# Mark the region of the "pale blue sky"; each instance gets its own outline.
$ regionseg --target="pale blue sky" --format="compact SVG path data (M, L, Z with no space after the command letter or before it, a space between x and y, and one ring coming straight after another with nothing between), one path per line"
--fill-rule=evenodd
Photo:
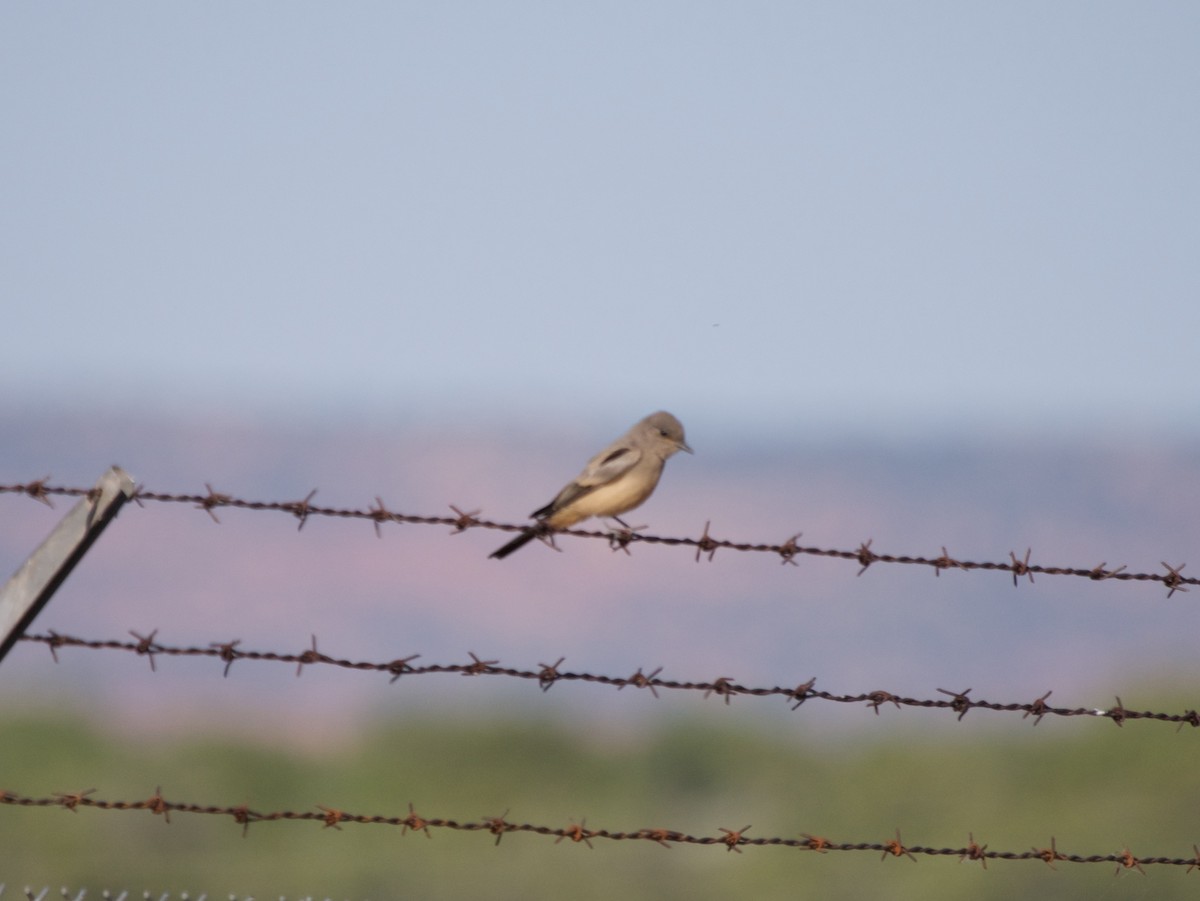
M1200 8L1194 3L329 3L77 4L9 2L0 7L0 249L5 295L0 401L61 404L68 398L133 406L324 417L335 409L400 423L431 418L443 404L459 414L544 420L570 409L612 431L658 406L675 410L694 433L742 424L760 433L821 431L868 436L989 432L1199 432L1196 348L1200 311Z

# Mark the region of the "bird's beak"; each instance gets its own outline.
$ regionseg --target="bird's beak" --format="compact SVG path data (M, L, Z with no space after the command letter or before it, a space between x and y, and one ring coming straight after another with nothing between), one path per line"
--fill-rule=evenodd
M693 449L681 440L678 444L678 449L693 455L694 453Z

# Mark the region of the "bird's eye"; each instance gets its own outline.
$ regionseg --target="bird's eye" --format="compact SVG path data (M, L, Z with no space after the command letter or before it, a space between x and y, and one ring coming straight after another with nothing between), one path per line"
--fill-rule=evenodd
M660 435L665 438L669 436L666 430L660 429Z

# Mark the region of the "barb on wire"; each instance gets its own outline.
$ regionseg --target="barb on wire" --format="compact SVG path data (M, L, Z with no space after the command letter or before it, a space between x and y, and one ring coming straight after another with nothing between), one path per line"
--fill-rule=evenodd
M1172 713L1127 709L1118 696L1115 706L1107 709L1049 706L1050 690L1031 702L997 702L969 697L973 688L961 692L936 688L946 698L916 698L897 695L885 690L841 694L815 689L815 678L791 687L745 686L724 675L709 681L682 681L661 677L662 666L646 675L641 667L627 677L562 670L565 657L558 657L553 664L541 663L535 668L502 667L499 660L483 658L469 651L470 662L413 664L422 655L414 654L388 661L349 660L318 651L316 635L311 636L311 646L297 653L241 649L239 640L209 643L203 646L175 646L157 642L157 629L144 636L131 630L134 641L119 639L84 639L54 632L22 636L22 641L46 644L57 664L61 648L71 647L95 650L116 650L149 657L153 669L155 657L211 657L224 664L223 673L227 677L233 663L240 660L263 661L295 665L297 677L308 665L327 665L352 670L387 674L392 682L414 676L447 673L468 676L497 676L529 680L545 691L560 682L581 682L609 686L621 691L624 687L647 688L657 698L659 689L701 692L705 698L713 695L728 706L735 696L779 697L796 709L812 699L845 704L862 704L878 716L887 704L898 710L908 707L950 710L960 722L972 709L1022 713L1022 718L1034 717L1035 727L1045 716L1107 718L1119 726L1130 720L1146 720L1200 727L1200 711Z
M960 847L937 847L903 843L898 829L894 837L881 841L840 842L805 832L800 837L747 835L750 825L737 829L718 827L716 835L694 835L678 830L655 828L624 830L588 827L585 819L560 826L509 821L508 812L471 821L419 815L409 802L407 814L363 814L320 804L311 810L256 811L244 806L228 806L167 800L158 788L149 799L136 801L113 801L92 797L94 790L35 798L0 789L0 804L38 808L61 807L76 813L81 808L109 811L148 811L170 824L169 813L226 816L243 827L243 836L251 823L294 821L319 823L325 829L341 830L344 824L400 826L402 834L421 832L432 839L435 830L475 832L496 836L496 846L507 833L527 833L592 847L593 838L615 841L650 841L664 846L685 845L711 846L741 853L749 847L778 847L827 853L833 851L881 853L881 859L904 856L915 862L920 857L950 857L980 861L985 867L988 860L1028 861L1118 864L1117 871L1160 865L1200 869L1200 849L1190 857L1159 855L1135 856L1127 847L1116 853L1077 854L1061 850L1053 837L1049 848L1032 847L1025 851L990 850L987 844L979 844L969 831L967 845Z
M951 557L943 545L940 556L929 557L883 553L872 550L870 538L854 550L799 546L799 532L781 543L752 543L713 538L708 532L712 522L707 522L699 538L658 536L640 533L569 529L560 533L606 541L615 550L628 551L636 543L696 548L696 562L705 557L711 562L719 549L777 555L783 564L796 563L795 557L802 555L840 559L860 564L859 576L875 563L918 565L932 568L936 576L948 569L993 571L1010 573L1016 586L1022 576L1033 582L1034 575L1076 576L1100 582L1106 580L1156 582L1168 588L1168 598L1192 585L1200 585L1200 577L1182 576L1185 563L1174 566L1163 562L1164 573L1128 572L1124 565L1108 570L1106 562L1090 568L1071 567L1030 563L1031 549L1027 548L1022 558L1010 550L1008 562L959 560ZM479 510L466 512L451 504L455 516L440 516L407 514L388 510L379 496L375 496L375 504L364 509L325 507L312 503L316 488L298 501L254 501L219 492L206 482L206 494L151 492L138 485L132 498L142 507L145 501L187 504L205 512L219 524L216 508L284 512L297 518L302 529L310 516L358 519L370 522L379 536L383 522L447 526L455 533L477 528L514 532L525 531L529 524L502 523L479 518ZM31 482L0 485L0 493L22 494L49 505L51 496L83 496L91 489L47 485L48 476Z

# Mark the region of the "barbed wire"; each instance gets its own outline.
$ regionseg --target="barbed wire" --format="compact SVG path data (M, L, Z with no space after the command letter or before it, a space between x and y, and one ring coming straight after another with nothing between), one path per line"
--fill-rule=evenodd
M76 813L81 807L109 811L149 811L169 824L172 813L230 816L246 836L251 824L282 821L308 821L339 830L346 824L399 826L402 834L421 832L431 839L435 829L488 833L495 836L497 847L506 834L526 833L584 844L591 848L593 838L620 841L651 841L670 849L672 845L716 846L741 853L743 848L772 846L820 852L881 852L881 859L905 857L915 862L921 856L980 861L985 869L989 860L1039 860L1053 866L1056 862L1117 864L1116 874L1133 868L1144 874L1144 865L1164 865L1200 869L1200 847L1193 845L1193 857L1136 856L1126 847L1120 853L1080 854L1061 851L1054 836L1047 848L1032 847L1025 851L998 851L979 844L970 831L968 845L955 848L904 844L898 829L894 837L882 842L838 842L816 834L802 833L800 838L748 836L750 825L737 829L718 827L719 835L694 835L678 830L651 827L625 831L586 827L586 819L560 826L508 821L508 812L471 821L419 815L410 801L407 815L363 814L317 804L315 810L256 811L246 805L230 806L171 801L164 797L160 785L152 796L142 801L112 801L91 797L97 789L57 794L47 797L30 797L0 789L0 803L25 807L60 807Z
M863 704L877 715L885 705L951 710L960 722L971 709L1022 713L1022 719L1032 716L1035 727L1045 716L1105 718L1122 727L1127 720L1147 720L1195 727L1200 727L1200 713L1191 709L1181 714L1127 709L1118 695L1116 706L1108 709L1055 707L1048 703L1052 690L1031 702L996 702L969 697L972 690L956 691L937 689L945 698L913 698L882 690L851 694L837 694L815 688L815 677L791 687L745 686L724 675L711 681L680 681L661 677L662 666L646 674L641 667L628 677L560 670L566 657L559 657L554 664L539 663L537 670L501 666L499 660L486 660L469 651L470 663L414 664L421 654L380 662L337 658L320 652L315 634L311 638L311 647L297 653L240 649L240 640L212 642L205 646L172 646L157 641L157 628L144 635L131 630L134 641L119 639L83 639L54 632L21 636L22 641L46 644L57 664L59 648L70 647L128 652L149 658L151 672L156 671L155 656L215 658L223 662L226 678L234 662L245 660L295 664L298 677L305 666L323 664L351 670L390 674L392 682L408 677L441 673L468 676L499 676L533 681L545 692L559 682L582 682L622 689L629 686L647 689L657 698L659 689L702 692L705 698L715 696L728 705L734 696L778 697L792 705L793 711L813 699L846 704Z
M547 538L561 534L608 541L613 550L628 552L635 543L695 547L697 563L704 554L711 561L719 549L779 555L781 563L795 565L797 556L816 556L858 562L860 576L874 563L917 565L934 568L935 576L948 569L1010 572L1015 587L1023 577L1033 583L1035 575L1074 576L1096 581L1144 581L1160 583L1168 589L1167 598L1200 583L1200 578L1181 575L1186 564L1172 565L1162 561L1165 573L1128 572L1124 565L1109 570L1106 560L1091 568L1083 568L1030 563L1031 547L1021 556L1010 550L1008 563L952 559L944 545L936 558L875 552L870 538L854 550L802 546L797 543L803 533L796 533L780 544L739 542L711 537L709 520L699 538L658 536L629 529L607 530L565 529L547 533ZM454 516L417 515L390 511L378 495L373 506L366 509L325 507L311 503L317 488L299 501L253 501L218 492L206 483L206 494L149 492L139 485L131 499L142 506L144 501L188 504L206 512L216 522L220 522L215 511L224 507L262 512L270 511L287 513L299 519L298 529L302 529L310 516L371 520L379 537L382 523L451 526L455 534L474 528L516 532L528 530L529 523L517 524L480 519L478 510L466 512L451 504ZM53 507L52 496L81 497L91 495L95 489L48 485L49 476L27 483L0 485L0 493L22 494Z

